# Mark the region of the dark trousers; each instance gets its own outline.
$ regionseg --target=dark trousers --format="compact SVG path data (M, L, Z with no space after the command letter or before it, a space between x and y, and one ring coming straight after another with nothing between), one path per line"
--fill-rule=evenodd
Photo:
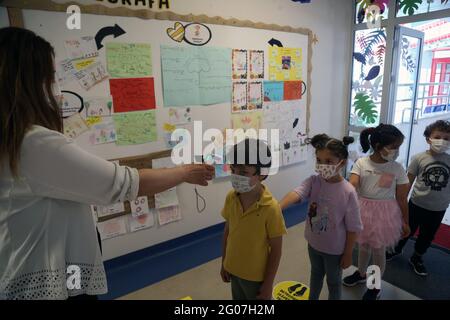
M411 231L410 237L413 236L419 228L419 234L415 246L415 250L416 254L421 255L425 254L425 253L430 246L445 214L445 210L443 211L431 211L415 205L410 199L409 204L409 224ZM409 238L402 239L397 245L396 248L397 253L401 251Z

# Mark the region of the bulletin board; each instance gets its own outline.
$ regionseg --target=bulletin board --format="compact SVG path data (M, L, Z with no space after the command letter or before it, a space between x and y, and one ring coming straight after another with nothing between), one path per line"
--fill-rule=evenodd
M76 51L67 50L71 40L91 37L100 39L101 47L94 56L86 56L77 66L77 71L95 66L91 79L83 83L84 76L89 77L89 72L71 80L61 79L61 89L73 107L66 110L70 119L73 114L79 114L86 124L86 128L72 138L84 149L107 160L119 160L122 164L131 159L151 159L171 155L165 138L170 126L188 129L194 137L193 121L202 120L202 131L211 128L224 129L249 125L258 122L258 128L274 128L280 125L280 115L286 113L281 102L286 101L293 113L302 110L296 120L300 117L305 126L302 138L306 138L309 132L309 124L311 96L311 63L313 35L312 30L214 17L175 14L171 12L158 12L106 7L100 4L79 5L82 13L81 30L70 30L66 28L68 4L57 4L49 0L5 1L1 5L22 10L23 27L32 30L49 41L55 49L55 62L59 63L70 58ZM226 178L214 180L208 187L198 187L198 191L206 201L206 211L199 213L196 207L196 191L192 185L183 184L176 189L182 217L179 221L162 226L155 223L152 227L135 232L130 232L104 241L104 255L107 260L217 224L224 221L220 215L224 200L231 186ZM171 84L169 70L186 55L196 56L198 51L209 57L217 57L226 52L230 53L231 72L229 82L229 90L222 94L215 94L201 92L196 96L184 96L182 87ZM118 105L122 112L134 113L132 117L125 116L120 118L125 128L119 144L117 131L114 141L108 141L111 122L99 126L107 135L102 136L93 135L92 126L99 124L87 122L88 113L106 112L115 115ZM124 63L117 69L113 61L125 56L131 44L148 63L136 64L128 68ZM192 64L192 72L213 72L222 68L210 58L208 67L200 60ZM129 130L130 124L144 120L152 122L152 129L145 133ZM239 57L245 50L248 64L245 71L232 65L239 62ZM135 91L141 86L153 86L152 94L143 97ZM173 123L174 110L180 110L181 123ZM245 91L246 102L240 105L240 99L232 97ZM133 110L127 110L129 104L127 99L142 99L134 104ZM281 188L284 182L274 176L272 184ZM137 79L125 84L120 83L131 75ZM264 62L249 66L252 59ZM82 111L77 106L78 100L83 100ZM263 119L261 115L266 111L271 114ZM119 90L119 94L112 95L112 90ZM149 197L150 208L155 204ZM303 160L292 163L300 166ZM300 93L295 92L300 82ZM276 73L277 63L282 67ZM76 132L76 123L70 124ZM116 49L118 54L108 54ZM116 96L126 99L123 103ZM267 108L273 101L273 109ZM209 36L204 34L205 30L209 30Z

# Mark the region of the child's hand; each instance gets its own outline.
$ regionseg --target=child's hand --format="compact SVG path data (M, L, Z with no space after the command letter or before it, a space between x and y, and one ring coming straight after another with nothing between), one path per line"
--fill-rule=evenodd
M257 297L258 300L271 300L272 298L272 284L264 282L261 286L260 291Z
M340 265L342 269L346 269L352 265L352 253L344 253L341 258Z
M411 231L408 223L403 223L402 228L402 236L403 238L407 238L410 235Z
M230 276L230 274L224 269L223 265L222 265L220 273L221 275L221 279L222 277L223 282L229 283L231 281Z

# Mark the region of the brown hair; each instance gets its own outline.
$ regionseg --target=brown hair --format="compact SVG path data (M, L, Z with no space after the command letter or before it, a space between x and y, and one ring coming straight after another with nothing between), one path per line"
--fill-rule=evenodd
M21 145L27 131L34 125L39 125L62 133L62 119L60 109L52 93L52 85L55 80L54 59L54 51L50 43L28 30L14 27L0 28L0 156L0 171L7 162L13 175L17 178Z
M373 127L365 129L361 132L360 137L360 142L363 152L366 153L372 147L373 151L378 151L385 147L398 141L404 139L404 135L399 129L392 125L388 124L384 124L380 123L377 127Z
M424 132L424 136L428 139L431 135L433 131L441 131L445 133L450 133L450 122L446 120L439 120L427 126Z

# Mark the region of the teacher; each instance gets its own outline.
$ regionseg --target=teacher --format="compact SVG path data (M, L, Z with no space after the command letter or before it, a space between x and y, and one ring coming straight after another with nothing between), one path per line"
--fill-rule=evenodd
M62 134L62 119L60 109L51 90L55 82L54 51L50 43L29 30L10 27L0 29L0 299L66 299L70 297L93 297L107 292L107 282L95 226L90 208L90 204L107 205L135 199L139 196L158 193L184 182L206 186L213 175L214 167L206 165L185 165L174 168L157 170L147 169L139 170L109 162L86 152ZM81 289L67 289L67 268L74 265L81 269Z

